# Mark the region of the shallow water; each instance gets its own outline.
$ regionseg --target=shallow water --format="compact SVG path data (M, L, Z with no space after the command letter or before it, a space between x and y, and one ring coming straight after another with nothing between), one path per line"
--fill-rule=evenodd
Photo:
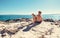
M13 19L24 18L32 18L32 16L30 15L0 15L0 20L4 20ZM60 14L44 14L42 15L43 19L49 19L60 20Z

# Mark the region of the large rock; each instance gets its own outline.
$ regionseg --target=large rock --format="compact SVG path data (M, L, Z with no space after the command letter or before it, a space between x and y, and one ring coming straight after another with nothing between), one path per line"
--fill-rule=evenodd
M45 22L54 22L54 20L52 19L44 19Z

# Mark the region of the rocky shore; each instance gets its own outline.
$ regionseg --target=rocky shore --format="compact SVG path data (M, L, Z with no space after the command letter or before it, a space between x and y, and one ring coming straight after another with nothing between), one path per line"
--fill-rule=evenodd
M30 24L32 23L32 19L24 18L20 18L22 19L15 19L11 20L11 19L3 21L0 21L0 38L60 38L60 20L54 21L56 20L50 19L44 19L41 24L37 25L36 26L31 28L29 31L25 32L22 30L24 29Z

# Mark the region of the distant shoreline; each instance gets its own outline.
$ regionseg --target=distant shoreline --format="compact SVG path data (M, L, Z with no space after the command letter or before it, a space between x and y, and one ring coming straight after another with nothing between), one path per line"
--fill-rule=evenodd
M1 15L32 15L30 14L0 14ZM44 15L60 15L60 14L41 14Z

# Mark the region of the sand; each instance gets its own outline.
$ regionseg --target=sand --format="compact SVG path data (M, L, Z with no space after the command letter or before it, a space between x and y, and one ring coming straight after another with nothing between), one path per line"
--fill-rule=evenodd
M52 24L54 25L50 24L53 22L48 22L42 21L42 23L38 25L36 25L36 26L31 28L30 30L26 32L22 31L22 30L26 28L26 26L30 23L26 22L21 22L9 23L0 22L0 32L4 29L10 30L11 32L15 32L17 30L19 31L14 34L13 33L11 37L6 31L5 35L7 36L2 37L5 38L60 38L60 29L59 25L56 25ZM18 30L17 28L21 26L24 26L24 28ZM1 36L1 35L0 33L0 38L2 38Z

